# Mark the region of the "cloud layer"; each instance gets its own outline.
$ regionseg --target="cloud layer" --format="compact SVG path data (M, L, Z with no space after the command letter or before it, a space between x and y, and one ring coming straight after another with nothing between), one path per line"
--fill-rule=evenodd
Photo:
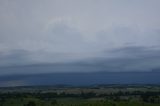
M64 72L72 71L77 72L82 71L86 72L87 71L150 71L154 69L158 69L160 66L160 42L160 15L159 11L160 9L159 5L160 1L156 0L140 0L128 1L124 0L120 1L100 0L101 1L89 0L83 0L77 1L71 0L67 1L63 0L48 0L44 1L42 0L38 1L34 0L25 1L13 0L15 1L1 0L0 3L0 65L0 71L2 74L17 73L32 73L35 69L34 73L59 72ZM22 71L21 68L22 66L30 68ZM44 70L38 70L38 67L44 67ZM15 67L11 69L7 68Z

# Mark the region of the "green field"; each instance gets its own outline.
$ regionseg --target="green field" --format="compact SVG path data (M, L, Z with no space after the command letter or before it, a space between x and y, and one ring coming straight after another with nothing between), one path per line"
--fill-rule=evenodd
M6 88L1 88L0 91L0 106L160 106L160 87L158 86L100 86L96 87L64 87L60 88L54 87L26 87Z

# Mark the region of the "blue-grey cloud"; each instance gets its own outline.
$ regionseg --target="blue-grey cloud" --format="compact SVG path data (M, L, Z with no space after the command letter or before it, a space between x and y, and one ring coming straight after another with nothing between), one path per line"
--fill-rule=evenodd
M159 80L160 73L158 72L115 72L106 72L108 73L102 72L97 72L95 73L57 73L51 74L53 73L45 74L41 74L23 75L11 75L0 77L0 84L2 87L15 86L40 85L74 85L79 86L84 85L82 86L86 85L89 86L89 85L106 84L159 84L160 82L160 78ZM9 85L10 84L12 85Z
M120 48L109 51L105 51L100 53L95 56L97 57L92 57L79 60L76 59L71 61L64 62L58 62L54 63L50 62L44 62L44 61L40 63L39 61L37 62L30 61L30 62L23 64L19 63L23 60L17 60L19 64L20 65L5 66L4 68L4 66L0 68L1 72L2 75L7 74L30 74L45 73L49 73L78 72L134 72L150 72L154 70L156 70L160 68L160 53L159 55L160 50L155 47L150 48L140 47L123 47L125 48ZM63 57L66 54L62 54ZM26 55L27 54L24 54L24 58ZM51 60L54 59L53 57ZM9 60L10 62L10 57Z

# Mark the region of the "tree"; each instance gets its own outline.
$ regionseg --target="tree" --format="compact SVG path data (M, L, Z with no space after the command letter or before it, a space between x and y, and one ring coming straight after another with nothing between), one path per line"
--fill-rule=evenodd
M30 101L25 105L28 106L36 106L36 103L34 101Z
M52 100L51 104L54 105L58 104L57 103L57 100L53 99L55 100Z

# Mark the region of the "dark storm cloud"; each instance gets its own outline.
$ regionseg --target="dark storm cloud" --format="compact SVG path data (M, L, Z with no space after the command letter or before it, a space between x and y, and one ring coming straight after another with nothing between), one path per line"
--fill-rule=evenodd
M98 57L90 60L84 61L77 64L89 65L87 66L93 67L91 66L98 68L98 70L105 71L117 71L121 72L126 71L151 71L156 68L159 68L160 66L160 52L159 48L158 50L154 48L138 47L125 47L123 48L119 48L114 50L108 51L106 51ZM107 56L108 55L110 56Z
M134 47L123 47L125 48L120 48L113 50L109 51L105 51L93 58L90 58L81 60L77 60L69 62L49 63L38 63L36 62L32 64L29 61L30 65L27 64L18 66L1 67L1 74L21 74L46 73L50 73L73 72L100 72L133 72L131 71L142 72L140 71L146 72L159 69L160 67L160 50L156 48ZM16 61L20 61L16 63L20 63L21 61L22 60L18 60ZM112 56L107 56L110 55Z
M28 52L24 50L11 50L13 51L5 52L0 52L0 61L1 59L0 64L1 68L3 66L18 65L22 65L28 63L28 58L29 52Z

